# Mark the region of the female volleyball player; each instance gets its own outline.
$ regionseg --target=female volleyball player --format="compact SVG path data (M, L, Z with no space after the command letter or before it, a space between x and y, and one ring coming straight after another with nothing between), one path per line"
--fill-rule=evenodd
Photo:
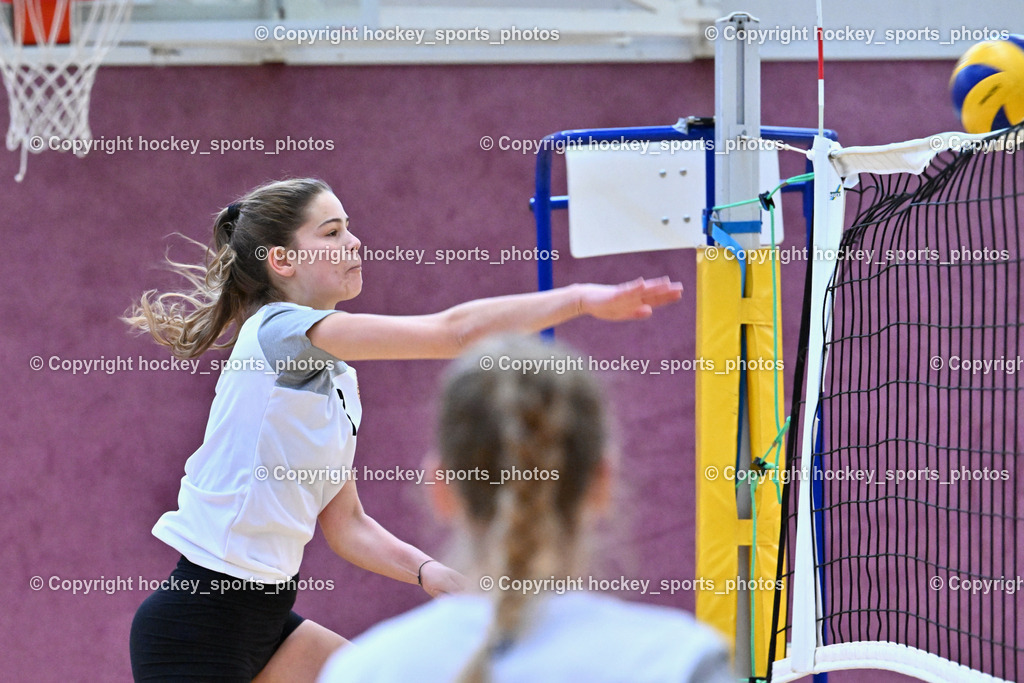
M320 682L451 681L636 681L684 683L728 683L733 680L724 646L715 634L680 610L628 603L586 591L582 550L588 531L609 503L612 474L605 442L604 406L610 403L585 371L527 373L500 369L514 364L493 362L502 358L541 361L568 352L531 339L493 339L451 367L444 387L438 424L439 461L432 464L447 474L431 491L436 510L455 524L458 536L475 560L472 583L486 591L447 597L376 626L330 660L321 675Z
M349 230L349 216L328 186L319 180L299 179L262 185L218 214L207 267L171 263L192 285L192 292L145 293L124 319L135 329L146 331L180 357L196 357L211 348L233 346L230 363L220 376L203 443L186 463L176 510L162 515L152 532L183 555L164 587L143 601L133 620L130 645L133 674L138 680L312 680L329 654L347 641L330 631L291 612L303 549L318 521L330 546L342 557L363 568L422 587L431 596L461 590L464 577L386 531L363 511L351 470L361 412L355 372L345 361L453 357L475 340L500 331L536 331L584 314L611 320L644 318L657 306L680 299L681 286L663 279L612 286L576 285L547 292L472 301L433 315L399 317L335 312L335 305L358 295L362 287L358 240Z

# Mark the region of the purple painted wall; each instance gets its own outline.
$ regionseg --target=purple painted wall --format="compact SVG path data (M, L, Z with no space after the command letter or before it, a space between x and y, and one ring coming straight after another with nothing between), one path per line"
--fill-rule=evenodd
M0 155L5 296L0 301L0 355L9 392L0 425L0 487L4 508L0 529L4 576L0 666L6 681L123 680L129 677L127 638L133 612L145 595L137 581L165 579L177 555L150 535L151 525L174 503L184 461L201 440L215 377L179 371L140 371L138 357L167 361L170 356L147 340L130 337L117 317L143 289L176 284L158 265L169 244L180 259L195 256L167 234L177 231L206 242L213 212L258 182L290 175L320 175L337 190L364 245L376 248L454 249L532 247L533 227L526 200L532 193L533 156L479 148L481 136L536 140L562 128L670 124L682 115L713 113L713 67L710 60L687 64L487 67L217 68L107 68L100 71L93 94L91 121L94 137L132 138L135 150L78 159L53 152L31 157L25 182L14 184L17 154ZM610 573L653 579L693 577L693 375L606 374L619 427L623 477L620 510L626 525L610 551ZM945 94L950 63L877 63L829 65L828 122L847 144L877 144L958 128ZM670 275L686 284L683 303L644 323L611 325L583 319L564 326L562 337L597 358L691 359L694 354L694 257L692 252L656 253L571 261L562 217L556 222L557 282L623 280L640 275ZM356 463L374 467L416 467L429 444L439 362L358 363L365 412ZM535 289L534 263L422 265L381 261L364 265L365 290L349 310L397 314L435 311L469 298ZM424 600L422 591L360 571L336 559L319 536L308 547L302 575L335 583L333 591L300 593L297 610L349 637ZM398 536L438 552L442 538L414 484L364 481L359 485L366 508ZM763 67L764 123L812 127L817 121L814 65L772 63ZM137 151L139 139L198 139L203 151L215 140L307 140L332 141L333 151L193 155L180 151ZM133 370L105 374L29 368L33 356L49 359L133 359ZM784 267L786 358L793 358L804 264ZM133 589L83 595L49 587L51 579L131 579ZM659 597L658 602L693 608L693 594ZM787 218L794 237L799 218L790 208ZM45 581L40 591L28 585L36 575Z

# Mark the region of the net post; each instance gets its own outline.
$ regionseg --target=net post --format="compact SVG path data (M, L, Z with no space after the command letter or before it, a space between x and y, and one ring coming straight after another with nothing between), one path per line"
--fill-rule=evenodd
M734 38L739 32L755 29L760 20L744 12L736 12L717 20L718 36L715 45L715 200L717 205L753 198L759 194L759 153L756 147L746 146L739 150L736 143L744 137L759 138L761 128L760 113L760 62L758 45ZM760 207L754 204L722 210L720 218L724 224L760 222ZM757 249L760 244L760 227L754 231L734 234L742 249Z
M726 467L748 468L751 460L748 401L742 372L698 372L697 377L697 577L714 581L734 577L749 580L751 542L751 505L748 489L737 490L732 481L708 481L707 471L724 472ZM760 159L756 146L737 145L738 140L760 137L760 64L758 46L736 39L738 33L757 26L757 18L738 11L716 21L718 36L715 47L715 138L714 152L715 206L755 197L759 194ZM745 261L712 260L697 252L697 357L735 359L744 356L743 319L740 312L744 297ZM743 679L755 675L751 662L750 593L744 588L721 595L721 584L711 590L697 590L696 617L720 629L733 645L736 674ZM720 213L721 227L738 250L756 250L760 244L760 208L757 204L726 209Z

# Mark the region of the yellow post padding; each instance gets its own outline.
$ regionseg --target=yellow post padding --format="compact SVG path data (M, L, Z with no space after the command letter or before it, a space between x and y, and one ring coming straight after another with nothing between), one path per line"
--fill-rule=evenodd
M737 577L739 522L737 516L735 483L727 474L736 457L739 395L739 373L725 371L728 362L734 362L740 355L740 317L739 304L742 296L738 265L734 260L720 257L711 260L704 250L697 250L696 325L696 356L706 364L696 372L696 408L695 431L696 461L696 577L703 588L696 593L696 617L719 631L731 645L735 642L736 606L735 595L725 595L726 582Z
M772 319L772 269L775 268L776 288L781 287L778 259L768 259L766 254L747 267L747 298L752 309L758 311L756 323L746 326L747 380L749 403L751 458L764 457L774 465L775 450L768 452L785 420L784 366L778 365L778 413L775 412L775 362L782 364L781 292L777 292L778 300L779 330L774 329ZM758 582L755 600L754 644L756 649L757 676L767 676L767 655L771 637L772 619L782 514L778 491L772 478L767 477L758 486L755 494L757 546L753 579ZM785 471L784 440L778 463L779 471ZM784 639L780 635L776 651L784 652ZM785 609L786 601L783 592L780 609ZM784 611L780 623L786 623ZM778 358L773 357L777 346ZM778 340L772 339L777 332Z
M760 457L769 449L777 434L775 413L772 302L772 267L779 267L776 259L760 258L747 267L747 297L742 297L739 268L735 259L723 258L721 248L713 260L702 249L697 252L696 356L704 361L704 369L696 372L696 475L697 529L696 578L703 580L695 598L697 618L719 630L731 645L735 643L737 607L749 611L749 603L738 607L735 591L726 591L727 583L747 574L738 568L738 548L752 544L753 521L738 519L735 469L738 434L739 387L741 355L740 334L746 325L746 365L751 457ZM755 603L754 638L759 677L766 675L767 651L770 642L781 513L774 484L766 477L755 493L757 538L754 599ZM778 424L785 419L780 367L779 407ZM781 336L777 343L781 362ZM780 457L779 468L785 469L785 463Z

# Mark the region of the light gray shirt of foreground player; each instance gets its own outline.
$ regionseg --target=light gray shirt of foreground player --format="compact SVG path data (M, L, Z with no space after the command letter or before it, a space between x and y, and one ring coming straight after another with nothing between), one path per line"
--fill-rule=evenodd
M726 650L718 635L685 612L658 606L629 603L598 593L579 591L550 596L538 602L528 627L507 652L491 659L491 676L494 683L570 681L640 683L734 683ZM493 603L483 595L461 595L445 596L374 627L332 657L321 673L319 683L416 681L422 683L454 681L481 644L492 618Z

